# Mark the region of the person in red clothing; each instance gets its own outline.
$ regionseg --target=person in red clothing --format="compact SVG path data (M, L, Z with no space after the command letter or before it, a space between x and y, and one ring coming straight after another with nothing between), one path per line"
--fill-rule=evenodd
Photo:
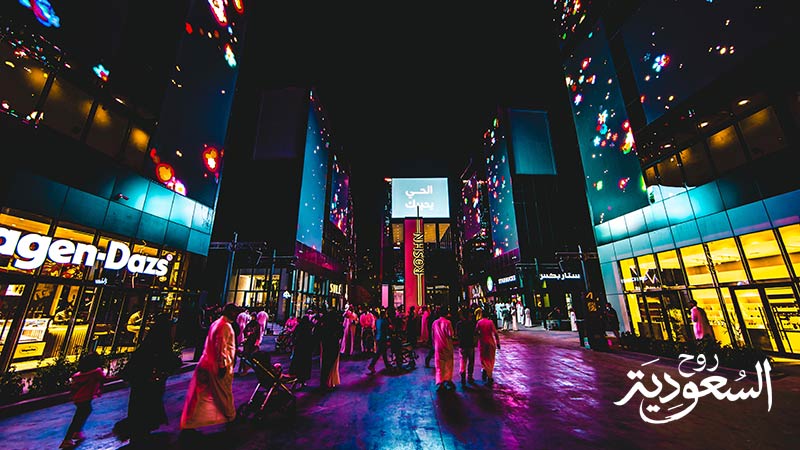
M105 371L102 366L102 359L97 353L91 352L86 354L79 360L76 373L72 375L70 387L72 400L77 407L65 437L59 448L73 448L85 439L82 429L92 411L91 403L93 399L100 396L102 386L106 379Z

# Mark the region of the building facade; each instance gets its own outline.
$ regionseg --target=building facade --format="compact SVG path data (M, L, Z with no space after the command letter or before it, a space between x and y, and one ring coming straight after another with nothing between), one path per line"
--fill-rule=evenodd
M798 152L799 107L796 80L781 68L784 55L794 43L795 12L770 4L677 1L673 2L642 1L638 2L597 2L559 10L565 78L586 179L586 190L607 300L620 311L623 329L659 340L693 341L688 301L693 300L706 310L717 341L726 346L758 348L774 354L792 356L800 354L800 318L798 272L800 257L800 186L793 171Z
M20 4L10 8L0 28L0 123L5 174L0 184L0 371L32 369L62 357L71 359L88 349L107 354L130 352L155 315L163 312L182 319L186 304L195 303L213 225L230 105L238 71L231 58L239 48L244 27L244 11L233 7L213 12L205 2L177 2L164 10L162 19L149 24L157 39L170 39L160 54L140 41L137 21L149 13L143 4L119 1L88 13L68 4L41 17ZM148 67L124 64L148 52L153 59ZM218 110L211 120L192 101ZM215 122L201 131L186 129L185 123L200 126L210 120ZM108 21L95 22L94 13ZM215 87L212 97L202 94Z

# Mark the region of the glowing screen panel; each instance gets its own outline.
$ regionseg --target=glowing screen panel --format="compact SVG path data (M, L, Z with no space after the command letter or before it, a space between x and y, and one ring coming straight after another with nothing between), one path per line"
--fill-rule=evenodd
M391 183L392 205L392 218L418 217L427 218L450 218L448 186L447 178L393 178Z
M463 227L464 240L469 240L475 237L481 231L482 211L480 207L481 201L481 191L479 182L474 174L473 176L464 181L461 198L462 204L461 212L462 212L461 222Z
M330 141L327 129L323 127L322 111L312 94L309 108L304 155L303 170L298 217L297 241L317 251L321 251L325 213L327 176Z
M490 215L490 224L493 243L493 256L497 257L515 250L519 249L518 231L516 221L516 216L513 201L513 193L510 167L507 144L504 138L494 138L502 135L497 128L500 126L499 121L495 120L493 129L486 133L488 150L486 158L488 191Z
M648 205L644 181L633 137L602 23L601 22L588 39L584 40L564 63L565 78L572 109L585 177L587 196L592 218L592 224L596 225Z
M331 176L330 212L329 219L337 228L345 234L348 234L347 226L349 219L349 175L339 163L335 156L334 158Z

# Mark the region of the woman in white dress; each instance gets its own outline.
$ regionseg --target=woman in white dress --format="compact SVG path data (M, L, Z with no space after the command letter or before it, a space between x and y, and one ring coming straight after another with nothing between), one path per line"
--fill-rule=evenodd
M525 307L524 310L524 315L525 319L524 326L529 328L533 326L531 316L531 312L529 307Z

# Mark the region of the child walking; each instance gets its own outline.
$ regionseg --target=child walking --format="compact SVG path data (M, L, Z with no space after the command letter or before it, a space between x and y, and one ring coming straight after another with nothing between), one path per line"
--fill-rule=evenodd
M77 371L71 378L70 390L72 395L72 400L77 407L65 437L59 448L74 448L86 438L82 430L92 410L91 404L93 399L101 395L101 388L106 378L102 364L102 360L98 354L93 351L84 355L78 362Z

